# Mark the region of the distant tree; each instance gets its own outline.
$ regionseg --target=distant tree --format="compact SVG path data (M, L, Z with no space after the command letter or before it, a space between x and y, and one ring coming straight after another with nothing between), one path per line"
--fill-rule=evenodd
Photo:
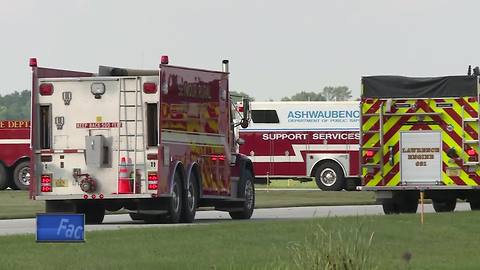
M348 100L352 97L351 92L348 88L347 86L338 86L336 87L328 86L323 88L322 95L329 101L344 101Z
M301 91L301 92L294 95L290 97L284 97L280 100L283 101L324 101L326 100L324 96L320 93L311 92Z
M21 92L16 91L10 94L4 95L5 96L0 95L0 120L22 120L30 118L30 98L31 94L29 90L25 90Z
M251 101L253 101L255 100L254 97L251 96L243 92L231 91L230 90L230 94L232 99L234 103L241 102L243 98L247 98Z

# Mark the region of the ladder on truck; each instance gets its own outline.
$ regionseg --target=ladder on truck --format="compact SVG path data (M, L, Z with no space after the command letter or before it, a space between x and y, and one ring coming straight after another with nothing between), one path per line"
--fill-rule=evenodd
M476 153L476 161L469 161L470 155L469 153L469 157L467 160L463 160L463 165L468 166L473 166L469 168L475 169L476 166L480 165L480 99L479 101L480 95L477 93L476 102L477 108L476 117L467 117L467 113L464 105L462 108L462 145L463 149L467 148L470 149L474 149ZM472 128L478 133L476 138L471 135L472 139L467 139L466 125ZM477 146L477 150L472 146Z
M137 77L120 78L119 105L118 148L118 166L119 170L118 175L120 179L120 167L127 166L129 173L129 180L133 183L131 193L140 193L142 188L142 184L145 180L146 164L145 149L144 120L143 101L141 85L141 79ZM122 163L122 157L126 162L126 164ZM119 190L117 180L117 192ZM136 172L140 169L140 173Z
M360 119L360 134L359 139L360 147L359 151L360 169L360 175L363 175L363 169L366 168L369 170L373 170L376 168L378 168L382 178L382 184L384 184L383 171L384 167L383 160L383 144L384 146L383 137L384 116L383 111L383 101L377 112L379 113L367 113L363 114L363 104L361 101L360 106L360 110L361 114ZM367 151L370 150L377 152L373 155L380 154L380 163L367 163L363 162L364 151ZM364 146L363 137L367 134L378 134L379 138L379 146ZM374 118L378 118L379 124L377 129L371 130L363 130L364 117L369 119Z

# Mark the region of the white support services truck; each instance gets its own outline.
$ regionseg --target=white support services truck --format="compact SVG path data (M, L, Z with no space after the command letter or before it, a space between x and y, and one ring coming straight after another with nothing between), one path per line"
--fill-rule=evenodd
M239 129L239 135L245 142L240 147L240 153L248 156L253 162L257 178L315 178L318 187L324 190L340 190L344 188L354 191L359 182L359 103L355 101L329 102L322 101L316 102L295 102L291 101L279 102L258 102L252 101L250 105L251 121L248 127Z
M100 67L98 74L38 67L36 59L29 61L33 71L32 112L32 182L30 189L32 199L46 200L46 212L72 212L85 214L87 223L102 223L106 210L115 211L123 208L128 210L132 219L150 222L193 222L198 206L212 206L219 210L228 211L233 219L247 219L251 217L254 207L255 197L253 181L254 175L251 161L243 155L236 153L238 139L234 137L236 125L233 121L228 79L228 61L224 60L224 71L211 71L168 65L168 57L163 57L158 70L135 70L120 68Z

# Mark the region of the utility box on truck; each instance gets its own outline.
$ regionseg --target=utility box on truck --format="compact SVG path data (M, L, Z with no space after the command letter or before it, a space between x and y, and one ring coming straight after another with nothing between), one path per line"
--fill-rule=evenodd
M371 76L362 78L360 142L361 146L362 190L376 191L377 199L382 203L385 214L417 212L419 193L424 192L426 198L431 198L434 208L437 212L454 211L458 198L469 202L472 210L480 210L480 192L479 133L480 129L479 114L479 76L466 76L450 76L430 78L414 78L395 76Z
M33 72L32 111L32 141L33 159L31 197L37 200L46 200L46 212L69 212L84 213L88 223L101 223L106 210L115 211L123 208L129 210L132 219L140 219L150 222L192 222L198 206L212 206L219 210L228 211L233 219L247 219L252 215L254 204L253 168L250 160L242 154L236 153L237 143L234 130L237 124L233 121L228 79L228 61L224 60L224 71L211 71L168 65L168 57L163 57L158 70L136 70L100 66L98 74L38 67L35 59L30 59Z
M248 127L239 129L240 138L244 139L244 144L240 145L240 153L247 155L253 162L257 178L315 178L318 187L323 190L338 190L345 189L354 190L359 182L359 120L360 114L358 101L348 101L328 102L324 101L306 102L287 101L283 102L258 102L252 101L250 105L251 121Z

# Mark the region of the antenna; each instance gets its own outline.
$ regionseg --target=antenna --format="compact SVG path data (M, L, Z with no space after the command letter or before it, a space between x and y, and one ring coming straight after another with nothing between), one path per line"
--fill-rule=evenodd
M469 64L468 69L467 75L469 76L473 75L471 73L471 64L470 66Z

